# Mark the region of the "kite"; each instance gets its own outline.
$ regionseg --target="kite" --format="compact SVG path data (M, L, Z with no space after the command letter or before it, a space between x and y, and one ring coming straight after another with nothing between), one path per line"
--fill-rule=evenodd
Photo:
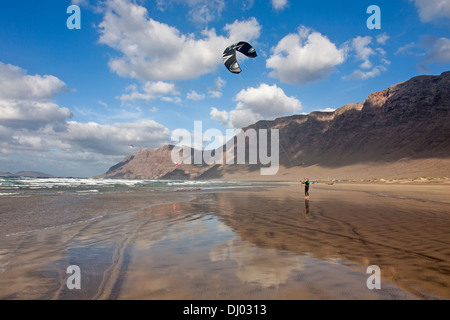
M248 57L255 58L257 55L255 50L249 43L242 41L234 44L226 48L223 54L223 61L228 70L233 73L239 73L242 71L237 61L236 54L237 50L243 54Z

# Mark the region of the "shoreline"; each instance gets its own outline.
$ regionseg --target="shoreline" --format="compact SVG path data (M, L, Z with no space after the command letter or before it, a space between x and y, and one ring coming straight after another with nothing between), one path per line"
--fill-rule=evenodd
M404 185L411 184L418 185L437 184L450 185L450 178L446 177L435 178L427 177L419 177L415 178L378 178L356 179L334 179L330 180L316 179L310 179L311 181L322 184L331 184L335 183L346 184L398 184ZM264 183L291 184L295 184L302 180L302 177L297 180L267 179L268 180L260 179L244 179L240 180L234 179L219 179L197 180L200 181L228 181L241 182ZM197 181L196 179L191 181Z

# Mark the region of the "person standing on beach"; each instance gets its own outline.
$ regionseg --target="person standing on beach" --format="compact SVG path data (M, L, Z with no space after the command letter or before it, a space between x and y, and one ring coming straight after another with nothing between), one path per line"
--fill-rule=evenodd
M306 179L301 183L304 184L305 184L305 199L308 199L309 201L309 184L310 186L309 178L305 178L307 179L303 178Z

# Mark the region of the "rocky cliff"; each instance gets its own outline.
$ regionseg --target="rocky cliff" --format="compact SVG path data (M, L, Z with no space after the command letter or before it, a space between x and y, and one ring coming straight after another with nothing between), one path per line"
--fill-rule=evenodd
M437 76L419 76L392 86L380 92L371 93L363 103L350 103L332 112L313 112L308 115L296 115L280 118L270 121L260 121L244 129L279 129L280 145L280 164L285 168L320 166L324 168L338 168L361 164L392 163L405 160L450 159L450 71ZM176 166L171 160L171 151L174 146L165 146L158 149L142 149L110 168L108 172L98 177L129 178L172 179L219 178L227 173L244 174L255 170L259 166L245 165L220 165L208 166L204 164L196 166L184 165Z
M402 159L450 158L450 72L446 72L438 76L419 76L405 82L394 85L380 92L371 93L364 102L347 104L333 112L314 112L308 115L284 117L271 121L261 121L249 127L255 129L268 128L280 128L280 162L286 166L311 165L317 164L334 167L366 162L390 162Z
M201 175L211 167L209 166L203 165L188 165L184 164L178 165L172 161L171 156L173 145L166 145L157 149L144 148L131 155L127 156L120 162L112 167L103 175L96 176L96 178L114 178L137 179L195 179Z

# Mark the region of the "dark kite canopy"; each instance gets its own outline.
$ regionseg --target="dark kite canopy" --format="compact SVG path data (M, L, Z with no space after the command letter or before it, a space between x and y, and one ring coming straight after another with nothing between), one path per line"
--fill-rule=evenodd
M239 73L242 71L237 61L236 52L239 52L243 54L248 57L255 58L257 55L255 50L249 43L242 41L234 44L227 47L223 53L223 60L225 65L230 72L235 73Z

